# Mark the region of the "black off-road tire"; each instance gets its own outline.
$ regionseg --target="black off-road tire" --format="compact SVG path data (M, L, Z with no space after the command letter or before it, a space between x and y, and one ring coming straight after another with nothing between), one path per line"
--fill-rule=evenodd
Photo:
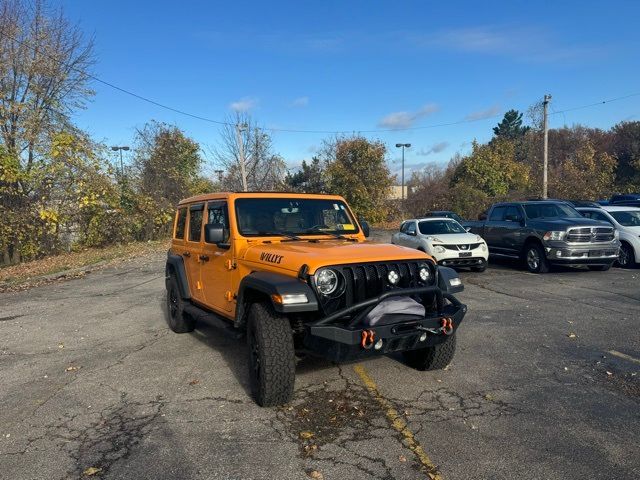
M537 243L529 243L524 247L523 260L527 269L532 273L540 274L549 272L550 267L545 253L543 247Z
M171 330L176 333L186 333L194 331L195 322L184 310L184 301L181 296L177 281L174 276L171 275L167 283L167 292L166 296L167 300L167 305L168 323Z
M421 371L436 370L442 369L449 365L453 359L456 348L456 334L454 333L442 343L429 347L421 349L408 351L403 353L406 363L413 368Z
M612 264L608 264L604 265L589 265L588 268L589 270L594 271L607 271L611 268Z
M252 394L257 404L263 407L282 405L290 401L293 395L295 378L295 354L293 336L289 320L273 311L270 305L263 303L256 303L250 306L247 328L247 339L249 350L250 381Z

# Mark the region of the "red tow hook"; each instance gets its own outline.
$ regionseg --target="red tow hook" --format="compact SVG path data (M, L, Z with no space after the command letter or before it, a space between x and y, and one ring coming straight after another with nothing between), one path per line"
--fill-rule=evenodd
M441 329L442 333L446 335L450 335L452 334L454 329L453 325L453 321L450 317L445 317L441 319Z
M364 330L363 329L362 334L361 346L366 349L370 349L373 345L374 344L375 332L372 330Z

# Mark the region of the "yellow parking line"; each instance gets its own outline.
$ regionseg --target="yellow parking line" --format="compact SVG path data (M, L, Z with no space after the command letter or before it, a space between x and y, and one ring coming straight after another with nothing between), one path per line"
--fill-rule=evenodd
M640 359L635 358L626 354L613 350L608 351L608 353L615 356L635 363L640 364Z
M425 469L428 476L431 480L441 480L443 479L437 467L432 461L415 438L414 434L410 431L405 420L401 417L391 403L381 395L375 382L362 365L359 364L354 366L354 370L358 375L366 387L385 412L387 418L394 429L402 435L405 444L414 454Z

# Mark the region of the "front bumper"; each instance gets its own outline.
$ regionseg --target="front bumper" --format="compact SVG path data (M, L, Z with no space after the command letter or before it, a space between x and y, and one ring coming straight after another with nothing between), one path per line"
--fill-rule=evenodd
M568 244L552 245L544 246L548 261L555 264L574 265L601 265L613 263L618 258L620 245L617 241L616 244L592 245L588 247L578 246L569 246Z
M304 340L305 349L311 353L338 362L363 358L395 352L412 350L432 346L444 341L457 330L467 311L467 306L458 301L451 293L443 293L438 287L422 287L411 289L399 289L350 307L309 325ZM417 293L424 295L436 293L436 310L427 314L423 317L399 314L384 316L384 322L372 326L363 325L360 321L370 309L385 298L396 295L413 295ZM363 341L364 335L374 335L366 347ZM441 325L449 320L451 328L445 331ZM343 317L351 313L356 315Z

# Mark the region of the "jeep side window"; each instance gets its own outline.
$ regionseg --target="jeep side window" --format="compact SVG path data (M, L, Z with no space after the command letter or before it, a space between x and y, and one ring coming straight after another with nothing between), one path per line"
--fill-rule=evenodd
M180 208L177 212L177 219L174 237L176 239L184 239L184 235L187 215L187 208Z
M500 206L493 208L493 209L489 218L489 221L503 221L505 212L507 207L505 206Z
M214 201L207 204L208 213L207 224L222 224L224 228L225 235L224 236L223 243L227 242L229 235L229 224L227 204L226 202L220 202Z
M199 205L195 205L190 208L189 229L189 241L194 242L200 242L202 229L203 211L204 207L203 203Z

